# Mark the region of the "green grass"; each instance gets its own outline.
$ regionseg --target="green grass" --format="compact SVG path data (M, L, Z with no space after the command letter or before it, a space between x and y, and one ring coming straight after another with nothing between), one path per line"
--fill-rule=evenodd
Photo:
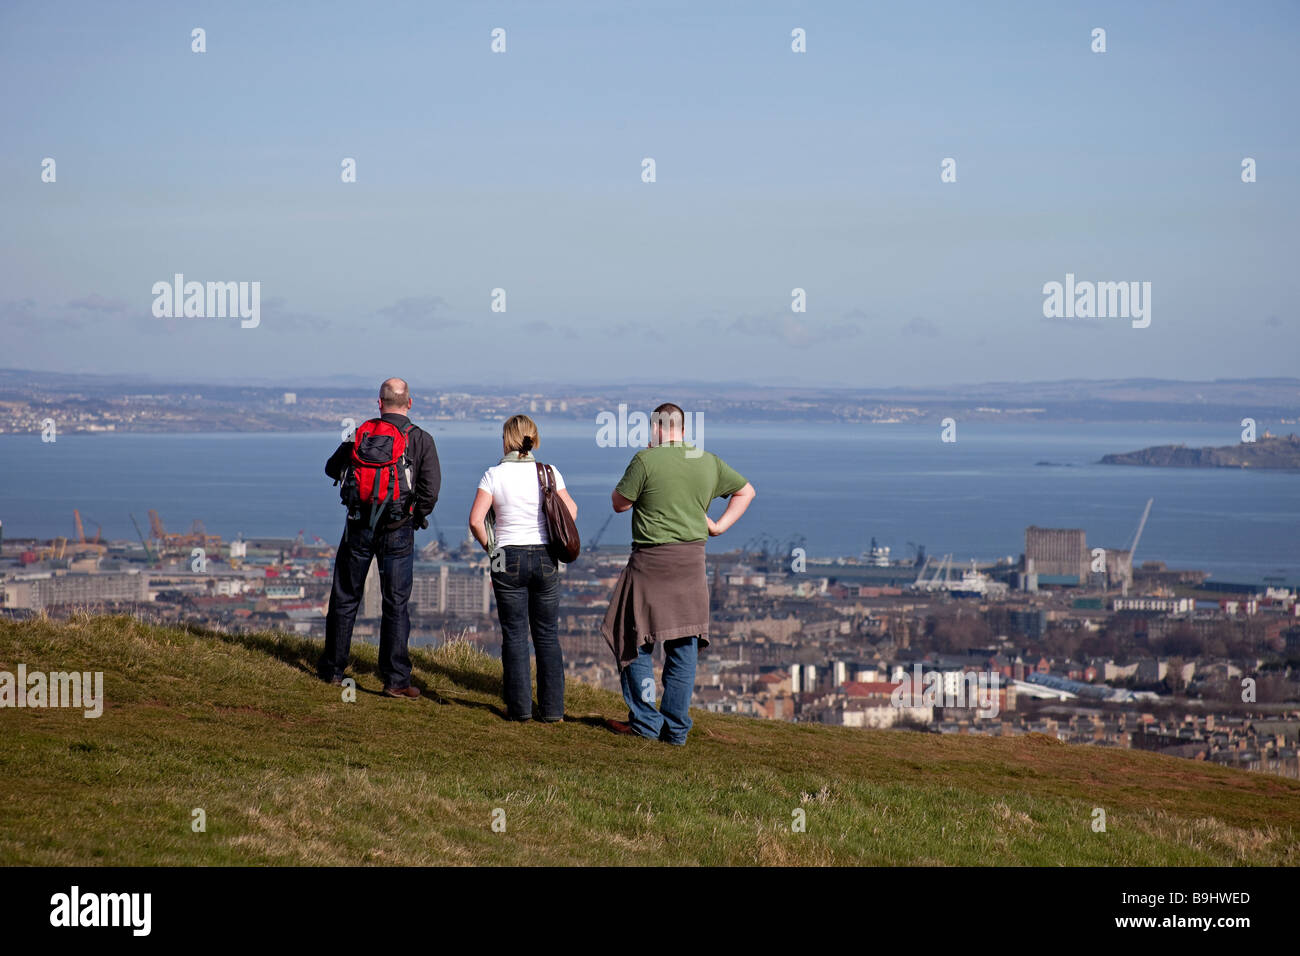
M500 717L500 663L462 644L414 654L415 680L426 696L413 704L380 697L373 647L355 647L359 692L353 704L311 674L320 644L285 635L235 635L147 625L125 617L82 617L69 621L0 622L0 671L103 670L107 703L98 720L70 710L0 709L0 864L549 864L1294 865L1300 861L1300 782L1150 754L1067 745L1039 736L999 739L795 725L699 713L687 748L613 735L599 722L627 714L618 696L570 682L564 724L510 724ZM193 808L206 811L206 833L191 830ZM1093 832L1093 809L1106 813L1106 833ZM806 832L791 831L796 808L806 814ZM505 811L505 833L491 829L497 808Z

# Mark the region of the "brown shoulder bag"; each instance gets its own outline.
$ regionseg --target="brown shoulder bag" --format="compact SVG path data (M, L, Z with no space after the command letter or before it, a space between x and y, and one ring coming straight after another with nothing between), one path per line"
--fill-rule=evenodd
M551 556L558 562L571 563L579 556L581 549L579 536L574 520L563 500L559 498L553 470L549 465L536 462L538 476L541 507L545 517Z

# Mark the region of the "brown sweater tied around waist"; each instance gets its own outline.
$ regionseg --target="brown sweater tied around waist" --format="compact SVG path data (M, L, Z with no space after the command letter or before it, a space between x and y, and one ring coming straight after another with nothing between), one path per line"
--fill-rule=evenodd
M634 545L629 561L617 581L601 630L621 669L637 657L640 647L650 643L699 635L701 647L708 645L709 599L705 559L705 540L654 545Z

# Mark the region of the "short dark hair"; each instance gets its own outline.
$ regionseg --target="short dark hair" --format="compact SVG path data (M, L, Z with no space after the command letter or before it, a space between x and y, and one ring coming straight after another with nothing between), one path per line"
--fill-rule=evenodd
M654 409L651 418L651 424L658 423L662 429L669 431L679 429L684 431L684 412L679 406L673 403L663 403Z

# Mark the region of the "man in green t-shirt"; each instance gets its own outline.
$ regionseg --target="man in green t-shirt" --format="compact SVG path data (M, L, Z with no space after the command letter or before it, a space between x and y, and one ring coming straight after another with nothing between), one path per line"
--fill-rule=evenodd
M632 509L633 553L616 586L601 630L620 665L622 689L629 708L628 722L609 721L613 730L684 745L692 722L688 714L699 647L708 643L709 614L705 551L706 538L724 533L740 518L756 494L752 484L717 456L683 442L684 413L678 405L667 403L656 408L651 418L651 445L635 455L610 498L616 513ZM664 642L663 698L656 710L652 655L655 641ZM707 515L708 505L717 497L730 498L727 508L716 521Z

